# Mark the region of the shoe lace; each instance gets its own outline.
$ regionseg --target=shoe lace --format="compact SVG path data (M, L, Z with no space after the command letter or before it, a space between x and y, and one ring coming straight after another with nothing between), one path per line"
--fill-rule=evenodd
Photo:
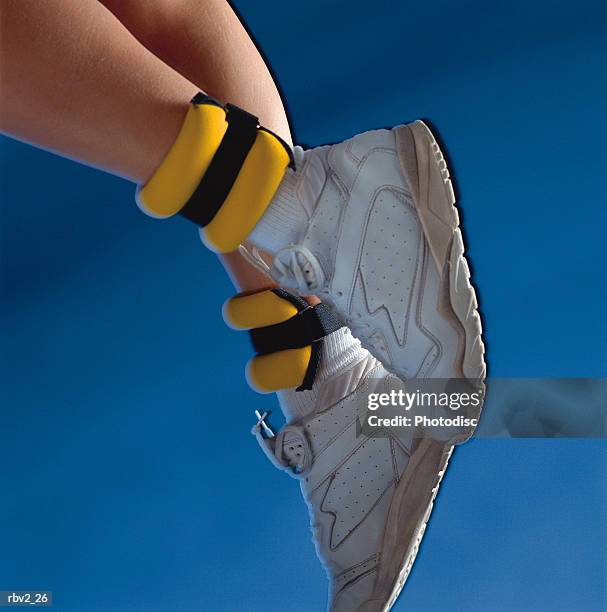
M325 284L325 275L316 257L305 247L301 245L289 245L276 253L270 267L255 247L250 248L240 244L239 251L246 260L263 273L273 278L279 286L295 290L302 295L307 295L311 293L320 294L326 293Z
M284 427L275 434L265 421L269 414L268 412L261 413L254 411L258 419L251 432L256 438L262 450L274 465L279 469L288 471L294 476L300 476L304 474L310 469L312 455L308 440L301 428L291 424Z
M318 260L306 247L299 245L290 245L275 254L272 264L272 275L279 285L294 289L304 295L312 293L324 293L325 276Z
M318 296L328 296L328 290L325 284L325 275L317 259L306 247L299 245L291 245L277 252L270 267L262 257L257 248L240 245L239 250L245 259L264 274L274 279L279 286L293 289L302 295L308 295L312 293ZM372 327L360 311L355 311L344 317L344 322L350 329L354 335L363 340L367 347L376 348L378 343L370 336Z

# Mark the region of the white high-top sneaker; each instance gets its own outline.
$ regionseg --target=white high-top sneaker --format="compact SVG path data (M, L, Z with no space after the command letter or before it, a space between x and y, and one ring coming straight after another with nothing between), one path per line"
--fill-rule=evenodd
M177 138L152 176L138 191L137 200L142 210L155 217L166 218L178 213L197 224L204 243L218 252L230 252L246 240L274 256L270 272L280 287L294 288L302 295L318 295L336 311L364 345L390 371L403 378L465 379L482 388L485 371L480 320L474 291L470 283L451 182L443 155L429 129L420 121L386 130L369 131L344 142L305 151L300 147L293 148L259 124L258 118L232 104L224 105L200 92L193 98Z
M330 583L328 609L332 612L376 612L389 610L403 587L414 560L453 446L428 438L414 438L413 430L402 428L379 429L373 438L361 433L360 422L364 415L368 393L404 389L404 385L365 350L353 345L349 331L343 328L331 335L347 334L337 342L328 337L329 345L351 345L347 352L335 353L342 361L336 371L322 371L309 392L283 391L278 394L287 423L275 436L265 421L266 415L257 414L259 420L252 431L272 463L298 479L310 513L313 536L317 552L326 569ZM335 355L323 356L328 369L335 363Z
M363 345L389 370L403 378L465 378L480 386L485 376L484 349L475 293L470 282L453 190L445 160L431 132L422 121L385 130L370 131L338 144L305 151L295 147L295 170L288 169L270 207L249 238L255 245L272 253L274 257L270 273L280 286L294 289L302 295L316 294L333 306ZM306 221L300 224L292 244L285 245L281 232L274 230L273 222L282 226L281 216L292 210L305 211Z

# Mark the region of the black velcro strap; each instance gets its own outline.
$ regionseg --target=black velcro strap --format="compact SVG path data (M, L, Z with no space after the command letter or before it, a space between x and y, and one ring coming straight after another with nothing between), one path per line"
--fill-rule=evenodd
M191 99L190 104L197 105L208 104L220 107L220 108L224 108L224 105L216 99L202 92L199 92Z
M258 118L234 105L226 104L228 126L223 138L215 154L195 191L180 212L181 215L202 227L208 225L218 212L228 195L249 152L255 141L259 122ZM192 103L200 103L196 95Z
M259 355L263 355L289 349L294 349L312 345L342 326L342 324L329 306L323 303L314 306L310 306L300 312L296 315L284 322L269 326L251 330L250 334L255 352Z
M313 389L313 384L320 364L322 351L320 342L312 344L310 360L303 380L300 386L295 389L298 392L309 390Z

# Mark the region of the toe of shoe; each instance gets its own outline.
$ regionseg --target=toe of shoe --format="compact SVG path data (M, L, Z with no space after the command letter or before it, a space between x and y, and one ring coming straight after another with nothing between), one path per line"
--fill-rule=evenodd
M386 606L386 602L376 599L372 599L374 600L369 600L363 603L361 606L357 608L357 612L383 612Z
M373 599L373 589L375 581L375 572L373 571L357 579L353 582L345 587L331 599L328 609L331 612L381 612L385 609L386 602L379 599Z

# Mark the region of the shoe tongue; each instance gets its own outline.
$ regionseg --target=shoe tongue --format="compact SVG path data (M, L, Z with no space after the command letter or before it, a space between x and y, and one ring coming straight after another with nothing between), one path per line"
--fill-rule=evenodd
M292 388L278 392L278 400L287 424L293 423L301 418L309 415L316 408L316 403L317 393L315 389L304 391L296 391Z
M296 166L301 169L297 183L296 191L296 195L305 210L309 218L311 218L319 199L326 180L326 173L319 155L308 155L305 160L303 150L298 161L298 146L295 151Z

